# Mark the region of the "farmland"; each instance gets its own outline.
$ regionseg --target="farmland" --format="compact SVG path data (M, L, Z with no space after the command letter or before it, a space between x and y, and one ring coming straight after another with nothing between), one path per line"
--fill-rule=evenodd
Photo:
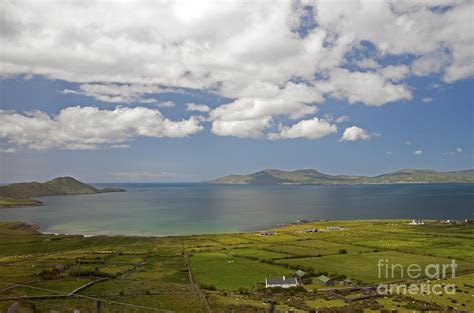
M409 225L407 220L374 220L370 221L321 221L297 223L269 230L265 233L255 232L227 234L162 237L93 236L40 234L34 227L21 223L0 222L0 313L16 302L21 312L71 312L75 309L85 312L95 312L99 304L101 312L146 312L163 311L186 312L263 312L269 309L268 300L276 301L276 310L282 312L290 310L298 312L317 310L324 312L368 310L376 311L387 310L409 311L438 310L474 310L474 224L462 222L452 224L430 221L422 225ZM397 269L388 278L378 272L378 260L385 260L390 264L398 264L404 269L414 263L423 268L432 265L450 264L454 258L457 265L455 276L449 269L446 276L437 282L456 285L455 295L436 296L432 294L396 295L392 294L382 297L367 296L367 289L376 284L389 282L422 284L429 279L424 272L416 279L409 278L404 270ZM307 276L299 287L286 290L264 288L265 277L292 276L297 269L305 271ZM336 285L326 286L319 283L318 278L322 273L334 281ZM315 227L319 232L304 232Z

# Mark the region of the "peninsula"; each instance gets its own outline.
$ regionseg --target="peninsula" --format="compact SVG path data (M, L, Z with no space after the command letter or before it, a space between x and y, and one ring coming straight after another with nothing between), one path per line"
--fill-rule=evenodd
M31 199L32 197L49 196L66 195L89 194L93 194L109 192L123 192L126 190L119 188L109 188L99 189L79 181L72 177L59 177L43 183L35 182L30 182L16 183L3 186L0 186L0 208L24 206L42 205L41 201L35 199Z
M388 184L411 183L474 183L474 169L456 171L442 172L431 170L405 169L372 177L366 176L338 175L328 175L312 169L307 169L290 171L286 171L274 169L268 169L247 175L231 175L209 181L210 184L263 184L267 185L284 184L332 185L343 184Z

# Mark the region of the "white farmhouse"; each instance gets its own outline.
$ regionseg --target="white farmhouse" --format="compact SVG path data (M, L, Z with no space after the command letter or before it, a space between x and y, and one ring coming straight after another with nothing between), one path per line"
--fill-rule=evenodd
M279 287L284 288L288 288L297 286L298 284L297 278L295 278L283 276L282 278L266 278L265 281L266 288Z

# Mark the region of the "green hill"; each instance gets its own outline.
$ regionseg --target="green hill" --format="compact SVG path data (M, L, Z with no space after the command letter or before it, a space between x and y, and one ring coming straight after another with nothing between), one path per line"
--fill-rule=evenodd
M373 177L361 176L339 175L329 175L311 169L290 171L286 171L271 169L261 171L247 175L231 175L208 182L212 184L309 184L320 184L324 185L339 184L376 184L415 183L474 183L474 170L469 170L445 172L440 172L429 170L406 169Z
M30 199L31 197L65 195L84 194L94 194L108 192L121 192L126 190L118 188L111 188L99 189L87 184L81 182L71 177L59 177L43 183L35 182L14 183L9 185L0 186L0 207L6 207L32 205L38 205L42 203L36 200Z

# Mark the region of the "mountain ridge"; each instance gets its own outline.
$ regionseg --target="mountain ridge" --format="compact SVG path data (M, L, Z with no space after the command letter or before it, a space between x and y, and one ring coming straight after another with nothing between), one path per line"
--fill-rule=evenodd
M339 175L331 175L323 173L313 169L308 169L288 171L273 169L267 169L246 175L231 175L208 181L209 184L298 184L302 185L306 184L321 185L352 184L386 184L409 183L474 183L474 169L451 171L437 171L426 169L403 169L375 176Z
M41 205L40 201L30 198L34 197L47 196L89 194L93 194L109 192L122 192L126 190L119 188L108 188L100 189L84 183L70 176L58 177L43 183L37 182L26 182L9 184L9 185L0 186L0 207L9 207L35 205Z

